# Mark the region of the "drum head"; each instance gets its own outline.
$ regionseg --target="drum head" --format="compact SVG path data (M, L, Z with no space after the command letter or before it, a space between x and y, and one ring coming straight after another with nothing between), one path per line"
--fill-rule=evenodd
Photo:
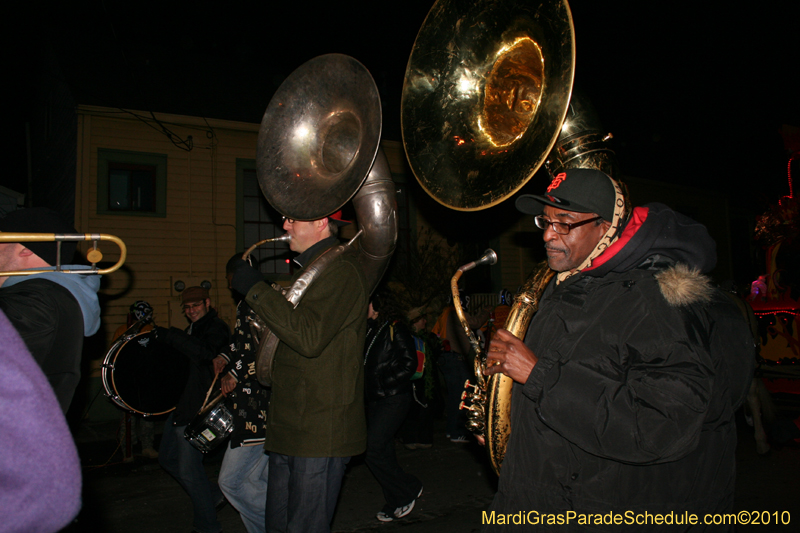
M131 410L146 415L160 415L174 410L184 390L189 374L189 363L188 358L164 344L156 342L151 332L137 334L122 344L112 362L111 377L112 388L121 401Z

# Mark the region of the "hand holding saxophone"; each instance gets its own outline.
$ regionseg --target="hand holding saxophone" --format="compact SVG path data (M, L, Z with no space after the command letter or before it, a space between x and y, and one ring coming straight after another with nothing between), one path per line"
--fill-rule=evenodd
M522 384L526 382L538 359L534 353L519 339L504 329L498 329L490 344L487 354L486 368L482 371L486 377L501 372L515 381Z

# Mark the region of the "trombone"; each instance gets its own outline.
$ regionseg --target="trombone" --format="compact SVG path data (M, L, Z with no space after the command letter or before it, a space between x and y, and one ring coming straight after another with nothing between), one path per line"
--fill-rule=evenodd
M125 244L119 237L107 234L91 233L34 233L0 232L0 243L43 242L56 242L57 251L55 271L67 274L78 274L101 275L117 271L124 263L127 256L127 248ZM91 268L73 269L63 269L61 263L61 243L67 241L92 241L93 245L87 254L87 259L91 264ZM98 247L98 241L112 241L120 248L120 256L117 262L109 268L101 269L97 268L97 264L104 257ZM52 272L52 269L32 269L19 271L6 271L0 272L0 276L22 276Z

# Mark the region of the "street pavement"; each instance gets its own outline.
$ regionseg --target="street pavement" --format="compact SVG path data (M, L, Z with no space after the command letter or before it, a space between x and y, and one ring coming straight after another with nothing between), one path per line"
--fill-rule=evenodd
M455 444L444 438L442 420L437 423L434 446L427 450L407 450L397 443L398 459L405 470L418 476L424 482L424 492L409 517L389 523L378 522L375 517L383 504L381 489L360 457L354 458L348 467L332 529L339 533L395 532L420 533L476 532L480 530L481 513L490 503L496 489L496 478L488 465L484 450L475 443ZM159 467L157 461L138 457L131 463L121 463L121 454L114 441L78 443L84 468L84 507L74 524L66 529L70 533L96 533L191 532L191 505L188 498L176 482ZM788 511L793 519L789 526L741 526L737 531L800 531L800 506L797 489L800 472L800 451L797 446L776 448L766 457L757 456L751 429L741 424L738 449L736 510L779 512ZM235 510L227 506L218 513L225 533L244 533L245 529ZM221 463L221 453L208 457L206 467L210 477L215 480Z

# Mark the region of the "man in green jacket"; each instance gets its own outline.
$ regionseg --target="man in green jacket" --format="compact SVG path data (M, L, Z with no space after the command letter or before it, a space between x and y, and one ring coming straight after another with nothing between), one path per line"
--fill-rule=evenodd
M265 449L270 452L266 526L267 531L315 533L329 531L346 464L351 457L366 451L366 435L363 390L363 353L369 293L363 271L354 252L349 250L337 256L308 288L296 308L282 295L262 280L261 274L243 261L237 266L232 283L234 289L246 295L246 301L259 315L280 340L274 359L272 393L267 423ZM341 220L341 211L327 217L312 221L285 220L283 228L291 235L290 248L301 255L294 259L301 269L295 274L295 281L315 259L338 245L338 227L348 223Z

